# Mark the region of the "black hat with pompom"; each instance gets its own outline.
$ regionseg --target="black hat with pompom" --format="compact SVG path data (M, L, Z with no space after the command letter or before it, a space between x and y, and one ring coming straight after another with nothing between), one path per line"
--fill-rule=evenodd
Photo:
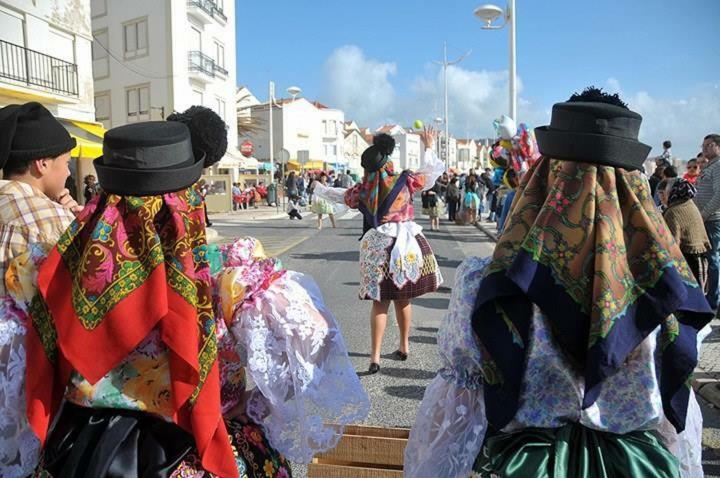
M633 170L641 169L652 147L638 141L638 135L643 116L630 110L617 94L610 95L595 87L589 87L579 94L575 94L566 102L558 103L553 106L550 125L536 128L535 132L540 152L544 155L552 158L610 166Z
M361 165L366 171L371 172L377 171L385 165L389 160L395 147L395 140L389 135L382 133L373 137L373 145L369 147L362 153L361 160Z
M106 132L103 144L103 156L93 160L100 185L105 191L116 194L138 196L149 196L182 190L197 182L204 168L211 166L221 159L227 148L227 126L217 114L204 107L193 107L185 112L171 115L167 121L155 121L135 123L114 128Z

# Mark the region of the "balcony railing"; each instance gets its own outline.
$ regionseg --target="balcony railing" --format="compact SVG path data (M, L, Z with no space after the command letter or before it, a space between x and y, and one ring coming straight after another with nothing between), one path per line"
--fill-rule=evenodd
M67 96L78 97L78 80L77 65L0 39L0 78Z
M210 77L216 77L218 73L223 76L227 76L228 72L226 69L218 65L214 59L199 51L190 51L188 55L189 57L189 71L202 73Z
M188 0L188 6L198 8L202 10L212 18L219 18L223 20L223 21L227 21L227 18L222 9L220 9L216 3L212 0Z

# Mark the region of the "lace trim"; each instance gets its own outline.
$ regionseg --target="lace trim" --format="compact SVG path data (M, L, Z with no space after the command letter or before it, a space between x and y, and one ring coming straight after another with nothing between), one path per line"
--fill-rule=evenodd
M285 276L273 283L258 301L236 312L231 332L246 349L248 359L247 370L258 388L248 400L247 415L264 428L271 444L289 459L301 463L309 463L314 455L336 446L346 424L364 420L369 411L369 400L349 360L346 348L335 319L325 308L318 288L312 279L299 273L288 272Z

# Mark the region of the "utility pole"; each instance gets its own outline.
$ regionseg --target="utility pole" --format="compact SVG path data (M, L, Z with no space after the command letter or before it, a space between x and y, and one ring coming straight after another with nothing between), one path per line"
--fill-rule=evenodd
M447 54L447 42L444 42L444 49L443 60L442 62L434 61L435 63L443 66L444 88L444 119L445 127L444 160L446 164L446 167L450 167L449 162L449 121L448 116L449 112L448 99L448 87L447 70L448 66L458 64L472 52L468 51L467 53L452 61L448 61Z
M271 180L275 183L274 147L273 128L273 106L275 91L275 85L273 81L269 81L269 86L269 158L271 169L270 168L271 176ZM280 183L276 184L275 193L276 211L279 211L279 193Z

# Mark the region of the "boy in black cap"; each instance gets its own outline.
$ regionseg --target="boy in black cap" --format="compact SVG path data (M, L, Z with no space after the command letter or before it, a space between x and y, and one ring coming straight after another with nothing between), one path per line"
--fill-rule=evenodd
M32 245L39 244L51 248L74 219L73 213L81 209L65 188L65 182L70 174L68 167L70 152L77 143L45 107L35 102L22 105L11 105L0 109L0 167L4 173L0 184L0 275L0 292L4 300L12 291L5 279L6 271L11 260L27 251ZM0 476L26 476L33 472L38 456L28 452L28 443L37 443L24 418L25 406L21 401L14 408L18 415L6 418L0 428L0 436L8 442L0 458ZM24 358L25 328L9 310L5 309L0 315L0 328L9 334L0 345L0 374L5 379L24 370L24 359L18 364L19 352ZM3 389L2 400L10 402L21 395L14 385Z

